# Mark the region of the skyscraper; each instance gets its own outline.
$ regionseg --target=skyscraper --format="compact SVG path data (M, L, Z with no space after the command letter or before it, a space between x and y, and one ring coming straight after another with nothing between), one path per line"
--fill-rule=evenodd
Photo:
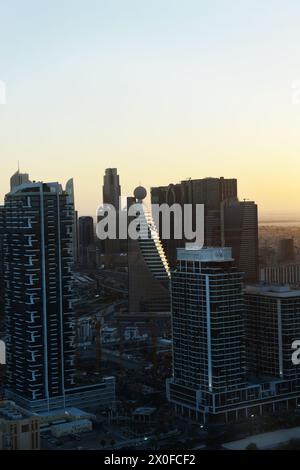
M25 173L20 173L19 169L11 176L10 181L10 189L11 191L16 187L22 184L30 182L29 178L29 174Z
M69 406L110 406L115 398L115 377L99 377L99 383L84 386L76 384L75 371L75 325L73 307L72 271L74 250L73 244L74 224L74 198L70 196L70 187L65 191L59 183L22 183L5 196L3 233L5 320L7 377L7 396L26 409L37 412Z
M257 377L267 376L271 376L275 378L290 380L290 390L297 389L300 391L300 372L299 367L295 367L291 360L292 343L300 338L300 291L284 286L258 285L256 286L248 286L245 293L246 321L247 361L248 368L250 375Z
M103 183L103 204L110 204L114 206L116 210L119 210L120 206L121 187L120 185L119 176L116 168L107 168L105 172Z
M74 342L71 275L71 267L73 262L72 240L74 208L67 192L57 183L26 183L14 188L5 198L4 258L5 274L5 307L7 346L7 372L9 396L27 408L34 408L36 403L46 408L58 401L64 403L66 390L74 384Z
M237 266L243 272L246 282L256 282L258 278L258 216L257 205L251 201L228 201L223 204L222 209L222 226L223 234L222 232L223 245L230 246Z
M88 247L95 242L94 231L94 222L92 217L88 216L83 216L79 218L79 258L81 263L84 264L88 263Z
M167 382L167 398L174 406L177 413L202 421L235 421L259 414L274 414L276 411L294 409L300 404L300 377L299 366L294 365L292 359L292 343L300 335L300 291L294 291L255 287L246 289L245 296L242 289L243 275L234 266L230 248L205 248L201 250L195 249L178 249L178 266L171 276L172 294L173 366L173 375Z
M258 276L258 235L257 206L253 203L246 201L238 201L237 179L227 179L222 177L217 178L189 179L176 184L151 189L151 204L165 204L171 205L175 203L180 204L183 209L185 204L190 204L194 206L198 204L204 204L204 246L224 246L232 247L234 260L239 270L245 272L245 280L251 282L256 281ZM161 226L159 232L171 269L176 266L176 248L184 247L186 240L177 240L171 235L169 240L162 239Z
M4 218L4 206L0 206L0 339L4 339L4 278L3 280L4 272L4 261L3 244L3 240Z
M169 272L168 264L155 226L151 216L145 209L141 207L140 239L134 240L128 237L128 271L129 293L129 313L170 311ZM146 195L146 189L139 187L135 189L134 198L128 198L128 210L131 204L137 203L141 204ZM135 218L129 217L129 223Z
M66 191L68 195L70 203L71 203L74 209L73 214L72 235L72 240L73 258L73 262L76 263L77 262L78 254L78 238L77 215L77 211L75 211L75 198L74 183L73 178L72 178L67 181L66 186Z
M195 418L209 406L213 407L221 400L222 394L226 392L234 394L237 389L243 387L246 381L246 362L244 345L241 340L244 334L243 301L242 290L242 274L234 267L230 248L208 248L203 250L185 249L178 249L178 262L176 270L172 274L172 286L171 290L172 300L173 360L173 376L168 385L168 395L170 400L188 410Z
M116 168L107 168L105 172L103 183L103 204L110 204L115 208L117 216L117 224L116 228L117 234L117 239L112 239L108 238L104 240L102 240L101 244L103 253L106 257L105 261L111 262L112 260L111 255L118 255L121 251L125 251L123 247L127 245L122 240L118 239L118 233L119 229L118 216L120 209L120 205L121 189L119 177L118 173Z

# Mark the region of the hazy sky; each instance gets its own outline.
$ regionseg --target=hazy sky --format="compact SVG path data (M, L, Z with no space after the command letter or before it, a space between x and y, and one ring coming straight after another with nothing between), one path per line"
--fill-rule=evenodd
M262 215L267 212L300 212L300 104L293 103L298 97L292 87L293 82L300 80L300 0L84 0L0 0L0 79L7 83L7 104L0 106L0 148L1 164L0 185L1 199L9 187L9 177L16 169L18 159L22 170L28 171L33 179L66 181L69 177L74 176L78 210L82 214L93 214L100 197L103 174L106 167L118 167L123 193L129 194L139 182L146 186L165 184L190 177L221 176L239 178L239 197L257 200Z

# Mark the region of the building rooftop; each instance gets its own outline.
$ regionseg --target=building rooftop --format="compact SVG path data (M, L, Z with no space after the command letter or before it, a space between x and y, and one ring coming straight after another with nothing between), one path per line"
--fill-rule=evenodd
M281 298L287 298L300 297L300 289L293 289L288 286L284 286L268 284L258 284L254 285L247 285L245 289L245 293L248 294L259 295L263 295L268 297Z
M52 410L41 412L38 413L40 417L46 417L48 418L62 416L73 416L78 418L79 417L88 417L92 416L92 414L78 408L74 407L67 407L69 408L64 408L60 409Z
M57 182L54 182L44 183L40 181L38 182L34 181L32 182L26 182L19 185L13 188L8 194L11 195L22 193L27 193L36 192L40 187L44 191L46 190L51 193L62 193L62 189L61 185Z
M14 421L26 419L30 417L30 413L27 413L19 407L13 402L9 401L2 401L4 402L0 402L0 419L4 419L10 421Z
M135 415L149 415L153 414L156 410L156 409L157 408L148 406L144 406L142 407L136 408L133 413Z
M212 262L229 262L233 261L232 254L232 249L228 247L210 247L200 248L196 246L194 247L187 246L186 248L177 248L177 260L189 261Z

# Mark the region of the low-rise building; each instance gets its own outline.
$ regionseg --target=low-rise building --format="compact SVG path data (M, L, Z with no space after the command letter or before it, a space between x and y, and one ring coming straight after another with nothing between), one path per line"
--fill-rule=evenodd
M73 421L69 421L51 426L51 432L54 437L60 437L73 434L78 434L84 432L92 431L92 423L90 420L86 419L80 419Z
M0 450L40 450L40 424L39 417L24 410L11 401L2 401L0 404Z

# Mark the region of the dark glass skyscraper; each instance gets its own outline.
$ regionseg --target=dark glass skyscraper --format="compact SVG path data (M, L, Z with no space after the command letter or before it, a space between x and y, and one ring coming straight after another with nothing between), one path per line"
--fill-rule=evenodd
M79 238L79 258L81 263L84 264L88 263L88 247L93 244L95 240L94 231L94 222L92 217L88 216L83 216L79 218L78 228Z
M223 204L222 209L223 212L222 217L222 235L223 243L232 248L232 253L239 270L243 272L246 282L256 282L259 276L258 269L258 214L257 205L251 201L228 201Z
M237 200L237 179L213 178L206 178L202 179L190 179L182 181L177 184L171 184L165 187L151 188L151 200L152 204L161 204L166 203L171 206L174 203L180 204L182 207L186 204L196 205L197 204L204 204L205 208L204 218L205 246L221 246L222 231L221 208L221 204L226 200ZM170 266L174 268L176 264L176 248L185 246L185 240L173 240L171 236L170 240L162 240Z
M118 223L118 216L120 209L120 205L121 189L119 176L116 168L107 168L105 172L103 183L103 204L108 204L112 205L115 209L117 214L117 222L116 226L117 234L117 238L113 239L107 238L101 242L102 250L103 254L107 256L105 260L106 261L112 262L110 255L118 255L122 251L126 251L126 244L122 240L118 239L119 224Z
M166 204L170 205L177 203L183 208L185 204L204 204L204 246L209 247L213 246L232 247L234 260L239 270L245 272L245 280L250 282L258 280L258 235L257 206L253 203L246 201L238 201L237 179L227 179L222 177L218 178L189 179L176 184L151 189L151 198L152 204ZM176 266L176 248L184 247L186 239L178 240L171 236L169 240L162 239L161 228L159 232L171 269Z
M119 210L120 206L121 187L120 185L119 176L116 168L107 168L105 172L103 183L103 204L110 204L114 206L116 210Z

